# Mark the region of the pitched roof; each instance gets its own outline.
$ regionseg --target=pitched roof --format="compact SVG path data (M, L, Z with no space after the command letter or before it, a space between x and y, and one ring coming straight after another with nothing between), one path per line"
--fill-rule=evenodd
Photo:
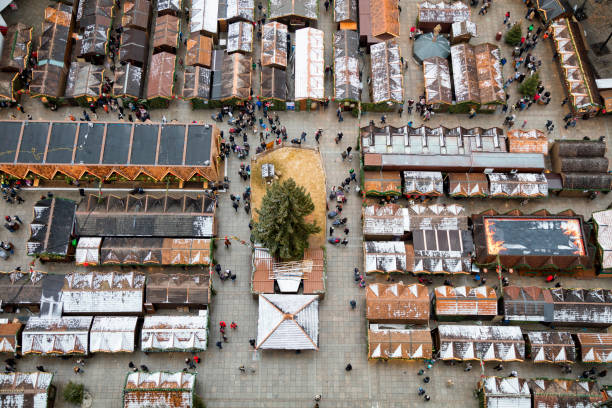
M262 26L261 55L262 66L266 66L271 65L283 68L287 66L287 42L286 38L288 30L286 25L278 22L270 22Z
M325 63L324 58L324 32L317 29L308 27L296 31L295 36L295 99L322 99L325 97L324 74Z
M532 379L530 382L530 388L532 392L533 406L540 408L555 408L559 407L568 408L578 408L595 407L594 403L601 402L603 398L600 392L596 382L575 380L557 379Z
M0 406L14 408L47 408L49 401L49 391L53 375L52 373L42 372L39 371L30 373L21 372L7 373L0 373Z
M90 333L90 353L103 352L111 353L124 352L133 352L135 349L135 334L138 317L118 317L98 316L94 318Z
M430 302L427 288L423 285L419 284L405 285L402 283L384 284L377 283L366 286L366 318L371 321L386 321L409 322L427 324L429 320L430 310Z
M208 324L207 310L201 310L198 316L187 315L175 316L168 316L154 315L145 317L141 333L141 349L144 351L159 351L168 352L172 351L191 352L206 350L207 346Z
M600 249L600 252L602 268L607 269L612 268L612 210L606 210L595 212L592 215L596 228L596 237L597 243Z
M416 230L412 232L413 236L414 264L412 270L417 273L452 274L469 273L472 269L472 262L471 255L474 249L471 231L444 229Z
M364 241L364 248L365 270L366 274L376 272L386 273L395 272L405 272L407 269L406 248L404 243L399 241Z
M256 349L311 349L318 350L318 335L319 331L318 312L318 295L299 295L261 294L259 298L259 311L257 345Z
M128 374L123 394L123 408L140 408L154 406L166 406L176 408L189 408L193 406L193 398L196 378L196 374L181 372L133 372Z
M446 286L441 286L434 289L435 301L435 313L439 316L456 316L460 315L475 316L497 316L497 295L494 288L486 286L471 287L463 286L456 287Z
M168 304L173 305L177 304L182 305L207 305L210 300L210 274L178 274L156 273L148 275L146 287L146 302L156 305L161 305Z
M553 317L552 298L549 290L533 286L526 287L512 286L503 287L504 309L504 316L506 320L520 321L551 322Z
M404 231L427 230L467 230L468 225L466 212L463 206L456 204L437 204L429 205L415 204L401 210L404 218Z
M31 315L22 334L22 354L61 355L84 354L88 354L88 347L89 331L93 317L89 316L77 317L49 318L43 318Z
M398 205L394 204L380 205L374 204L363 208L363 230L364 238L374 238L381 236L390 236L388 235L401 236L404 232L404 218L402 208Z
M432 356L432 349L433 347L431 335L429 330L402 329L394 329L378 328L377 325L370 325L368 332L368 359L430 359Z
M23 326L23 324L15 321L16 322L12 322L0 323L0 353L16 353L17 351L18 341L17 337Z
M553 308L554 306L553 318L555 323L565 323L587 325L603 325L607 326L612 325L612 291L605 289L575 289L555 288L550 290L553 300Z
M523 408L531 408L531 396L528 384L528 380L522 378L512 377L505 378L493 377L486 377L480 382L485 398L487 402L486 406L492 408L502 408L506 407Z
M535 331L527 333L527 343L530 348L531 359L536 363L573 363L576 359L575 344L570 332L549 331Z
M77 205L74 201L66 199L53 197L38 201L34 206L34 218L30 226L30 237L27 243L28 255L43 254L48 254L62 256L66 256L70 248L71 235L73 231L75 223L75 213Z
M503 361L523 361L525 353L525 345L520 327L498 326L454 325L440 325L437 329L437 333L440 350L440 359L445 360L464 360Z
M577 333L576 336L581 349L581 361L584 363L612 363L612 334L606 333Z

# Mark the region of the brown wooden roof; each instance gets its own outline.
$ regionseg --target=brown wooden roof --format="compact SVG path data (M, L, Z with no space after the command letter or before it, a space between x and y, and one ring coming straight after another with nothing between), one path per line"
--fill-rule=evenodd
M380 0L376 1L370 1L371 29L372 35L382 40L387 40L395 37L399 37L400 32L399 15L399 10L397 6L397 1L393 0Z
M155 21L155 29L153 37L153 45L155 49L174 49L177 47L180 22L179 18L169 14L159 17Z
M191 34L190 38L187 41L187 51L185 57L185 65L190 66L198 66L210 68L211 66L213 43L213 38L200 34L196 32Z
M473 287L462 286L458 287L445 286L435 287L435 313L439 316L495 316L497 315L497 295L495 291L492 287L483 286Z
M372 322L409 322L421 324L427 324L429 320L430 310L430 302L427 288L420 284L405 285L401 283L387 284L380 284L371 284L366 287L366 318Z
M371 329L368 330L368 359L430 359L432 356L432 350L433 346L430 330Z

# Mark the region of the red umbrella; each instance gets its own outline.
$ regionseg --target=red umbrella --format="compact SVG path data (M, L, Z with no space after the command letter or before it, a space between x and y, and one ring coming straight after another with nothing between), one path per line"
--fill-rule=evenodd
M414 33L416 30L416 29L413 25L410 29L410 32Z
M555 278L551 275L549 275L546 277L546 281L548 282L552 282L554 279Z

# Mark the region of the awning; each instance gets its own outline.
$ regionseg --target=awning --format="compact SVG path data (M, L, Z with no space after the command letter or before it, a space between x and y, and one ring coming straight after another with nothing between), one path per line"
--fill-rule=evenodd
M404 183L403 188L403 193L406 195L412 195L416 194L421 195L439 196L443 194L443 181L441 172L436 172L404 171L403 174Z
M484 173L448 173L449 183L449 195L452 197L485 197L489 195L489 188L487 178Z
M401 178L399 172L395 171L366 171L364 174L364 190L367 195L383 196L390 195L394 195L398 196L402 194L401 183Z

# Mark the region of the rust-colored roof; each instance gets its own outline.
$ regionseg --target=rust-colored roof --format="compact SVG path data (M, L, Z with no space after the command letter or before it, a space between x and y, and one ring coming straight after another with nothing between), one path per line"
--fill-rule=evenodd
M185 57L185 65L190 66L200 66L210 68L211 66L213 43L213 38L200 34L196 32L191 34L190 38L187 41L187 49Z
M488 196L490 192L489 189L487 176L483 173L447 173L449 180L449 195L456 197L481 197Z
M510 153L540 153L546 155L548 154L548 140L544 132L537 129L526 130L518 129L513 129L508 131L507 135L508 147Z
M364 174L364 189L366 193L383 195L391 193L392 194L401 195L401 177L399 171L366 171Z
M612 334L606 333L578 333L576 334L581 350L581 361L584 363L612 363Z
M530 381L530 388L532 392L532 402L534 407L541 408L555 408L562 407L566 408L587 407L594 407L594 403L601 402L603 399L596 382L592 381L569 380L563 379L534 379Z
M508 286L503 288L504 297L510 300L516 300L523 299L523 295L526 300L533 301L539 301L552 302L552 297L549 290L547 289L534 286L527 286L523 287L517 286Z
M269 253L267 249L261 248L255 248L252 258L253 271L252 278L252 291L255 293L274 293L274 280L270 278L272 277L273 258Z
M309 248L304 251L304 261L312 261L312 268L309 277L303 280L303 294L315 294L325 292L324 271L324 253L322 248Z
M8 323L0 324L0 353L16 353L16 345L17 335L23 326L23 324L18 322L10 322Z
M406 286L401 283L396 283L392 284L371 284L366 287L366 317L371 321L381 321L408 322L424 324L428 323L429 319L430 304L428 292L426 287L420 284L414 284Z
M380 39L385 40L395 37L399 37L400 24L399 23L399 10L397 6L397 1L393 0L380 0L376 1L370 1L371 29L372 35Z
M368 332L368 359L430 359L432 356L432 338L429 330L386 329L376 329L370 328Z
M161 52L157 54L154 54L149 65L147 85L147 99L150 99L158 97L169 99L173 97L174 91L174 75L176 56L167 52Z
M138 28L146 31L148 28L151 11L151 2L148 0L132 0L130 1L126 1L123 6L123 10L122 25L125 27L129 27Z
M174 49L177 47L180 22L179 18L169 14L157 18L155 22L155 29L153 37L153 44L155 49L164 48L170 48Z
M60 2L58 2L56 7L49 7L45 8L44 19L55 24L61 25L65 27L70 27L72 19L72 8Z
M435 287L435 311L437 315L444 316L455 316L459 315L474 316L497 316L497 294L493 288L485 286L471 287L463 286L457 287L445 286Z

